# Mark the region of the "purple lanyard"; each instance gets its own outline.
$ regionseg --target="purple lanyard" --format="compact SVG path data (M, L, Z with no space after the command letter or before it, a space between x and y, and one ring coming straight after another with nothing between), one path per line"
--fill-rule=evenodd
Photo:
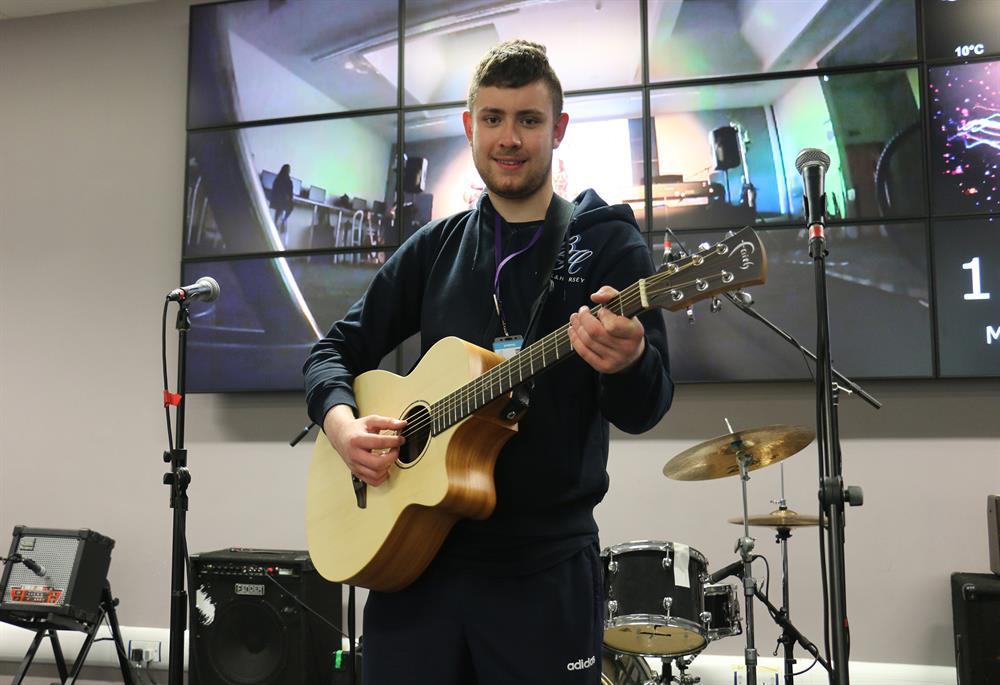
M502 222L500 215L496 213L495 222L495 260L496 266L494 282L494 301L505 337L510 336L502 310L499 283L502 269L509 261L529 250L539 239L545 227L544 223L537 229L527 246L502 259L502 240L501 236Z

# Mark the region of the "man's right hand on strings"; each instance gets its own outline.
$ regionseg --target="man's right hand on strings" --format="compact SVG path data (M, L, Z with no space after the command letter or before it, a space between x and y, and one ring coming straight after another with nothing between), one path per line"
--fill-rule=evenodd
M355 418L352 409L346 405L336 405L328 411L324 418L323 429L329 441L354 475L369 485L377 486L388 480L390 467L399 456L399 447L406 441L401 435L384 432L388 431L399 432L406 426L406 421L377 415Z

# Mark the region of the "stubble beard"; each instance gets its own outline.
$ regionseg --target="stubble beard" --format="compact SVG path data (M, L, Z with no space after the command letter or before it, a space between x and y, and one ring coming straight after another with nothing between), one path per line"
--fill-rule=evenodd
M488 191L496 196L510 200L524 199L532 196L540 190L550 175L552 163L551 156L546 165L536 173L525 177L522 182L515 185L503 184L496 179L500 172L492 168L493 162L489 155L483 163L474 156L475 165Z

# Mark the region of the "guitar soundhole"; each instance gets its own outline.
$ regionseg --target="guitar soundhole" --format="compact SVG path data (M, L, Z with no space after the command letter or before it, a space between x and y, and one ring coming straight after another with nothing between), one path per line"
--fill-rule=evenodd
M400 453L398 461L401 466L407 466L416 462L423 453L431 434L431 416L426 406L418 405L411 408L403 417L407 422L407 427L403 430L407 440L400 448Z

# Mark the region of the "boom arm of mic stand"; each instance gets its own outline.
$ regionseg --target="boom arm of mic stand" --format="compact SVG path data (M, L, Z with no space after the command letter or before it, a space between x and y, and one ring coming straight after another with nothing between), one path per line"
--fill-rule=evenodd
M820 654L817 646L803 636L785 616L783 612L776 608L761 591L760 589L755 587L754 594L765 606L776 623L813 657L829 672L832 672L829 664Z
M803 346L791 336L758 312L749 304L743 302L733 294L728 292L724 295L740 310L764 324L815 362L817 358L815 354ZM841 384L852 391L876 409L880 409L883 404L851 380L840 373L836 369L832 369L832 373Z

